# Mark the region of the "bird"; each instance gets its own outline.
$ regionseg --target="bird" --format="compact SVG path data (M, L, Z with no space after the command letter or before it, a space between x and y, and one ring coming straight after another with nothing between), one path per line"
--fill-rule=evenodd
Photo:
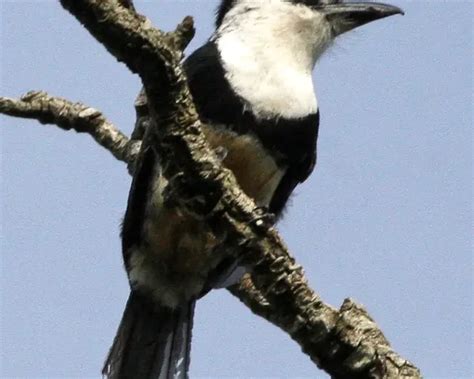
M404 12L399 8L389 4L332 0L221 0L216 13L215 30L207 41L184 60L183 67L203 128L204 135L224 166L232 171L240 187L256 204L278 220L296 186L307 179L315 167L320 114L312 76L316 62L339 36L367 23ZM243 267L223 254L216 253L221 239L205 224L164 201L168 182L162 173L159 154L150 147L142 150L133 178L122 228L122 250L131 290L124 314L102 372L106 378L188 379L193 315L196 301L212 289L229 285L251 268Z

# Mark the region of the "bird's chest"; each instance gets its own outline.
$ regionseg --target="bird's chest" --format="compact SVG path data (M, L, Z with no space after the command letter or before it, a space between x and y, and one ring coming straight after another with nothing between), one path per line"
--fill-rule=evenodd
M210 145L215 149L220 150L223 159L222 164L232 171L244 192L255 201L258 206L268 206L275 191L285 171L285 167L280 166L273 155L262 145L255 135L251 134L239 134L222 127L208 127L204 127L204 132Z

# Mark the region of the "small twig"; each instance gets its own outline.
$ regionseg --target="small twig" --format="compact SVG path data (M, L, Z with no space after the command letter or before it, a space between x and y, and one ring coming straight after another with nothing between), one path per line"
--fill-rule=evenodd
M97 110L80 103L74 103L62 98L49 96L46 92L30 91L19 99L0 97L0 113L11 116L38 120L41 124L54 124L65 130L74 130L79 133L86 133L91 135L97 143L107 149L117 159L127 163L132 161L138 150L140 141L132 141L111 123Z

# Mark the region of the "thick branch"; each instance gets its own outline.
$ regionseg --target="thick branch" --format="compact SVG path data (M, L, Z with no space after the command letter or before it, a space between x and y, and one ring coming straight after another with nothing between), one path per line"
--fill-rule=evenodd
M341 370L337 366L335 370L328 369L325 365L332 364L340 365L340 359L328 358L329 363L324 364L324 355L333 354L335 350L327 347L341 346L343 340L360 342L363 335L374 335L381 336L381 333L366 313L359 307L348 300L339 313L329 306L319 303L319 314L327 314L327 319L322 321L322 328L330 338L321 340L321 351L313 352L307 352L314 361L321 360L319 365L335 377L334 372ZM242 300L252 311L283 329L304 348L305 342L299 339L311 338L313 331L308 331L298 338L298 330L294 328L295 322L304 325L305 330L314 327L299 315L287 314L285 307L274 307L256 287L250 277L246 276L239 285L230 288L231 292ZM54 106L43 107L41 112L25 112L25 105L23 101L1 98L0 103L0 111L9 110L4 113L21 117L34 118L43 122L48 119L52 123L59 123L65 121L58 116ZM394 371L393 375L386 375L386 377L398 377L404 370L408 371L407 377L417 377L413 373L413 367L390 350L387 343L382 337L376 348L386 351L386 356L394 363L385 368L386 372ZM124 150L115 154L119 156L129 156L129 165L133 165L141 141L128 142L119 145ZM69 109L67 120L80 118L81 109L90 107L82 106ZM81 127L79 131L93 133L94 129L94 118L88 118L81 121L85 122L91 121L91 125ZM134 143L135 148L128 153L127 144ZM361 358L355 353L353 364L359 362ZM110 151L113 145L100 144ZM107 128L102 131L107 135L113 128ZM47 97L54 103L58 98ZM111 135L104 139L112 139ZM348 369L349 375L354 374ZM374 343L370 340L368 346ZM354 329L353 325L360 326ZM396 371L391 366L395 365ZM71 104L71 102L60 100ZM345 333L350 335L344 337ZM364 346L361 342L360 346ZM373 351L369 348L369 352Z
M200 129L200 123L179 63L183 54L175 48L185 46L192 34L192 26L188 18L173 36L152 28L144 18L119 5L118 0L61 0L62 5L79 19L91 33L132 70L141 76L149 102L149 107L155 124L156 146L162 155L165 174L171 181L176 198L184 209L205 220L218 229L224 230L228 237L224 243L237 258L254 267L253 282L248 279L232 290L253 310L285 330L320 367L336 378L377 378L420 377L418 370L392 350L381 332L365 311L348 299L338 311L323 303L308 286L301 267L296 265L277 233L251 200L240 190L231 172L223 168L208 146Z

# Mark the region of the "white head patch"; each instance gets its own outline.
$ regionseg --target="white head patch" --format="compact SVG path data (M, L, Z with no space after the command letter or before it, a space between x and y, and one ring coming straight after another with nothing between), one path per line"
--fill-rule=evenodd
M226 77L235 92L247 101L247 105L257 118L285 117L291 119L303 117L317 111L317 102L312 79L312 72L315 62L332 40L330 28L324 17L305 6L293 4L282 0L242 0L227 13L213 39L217 44L226 73Z

